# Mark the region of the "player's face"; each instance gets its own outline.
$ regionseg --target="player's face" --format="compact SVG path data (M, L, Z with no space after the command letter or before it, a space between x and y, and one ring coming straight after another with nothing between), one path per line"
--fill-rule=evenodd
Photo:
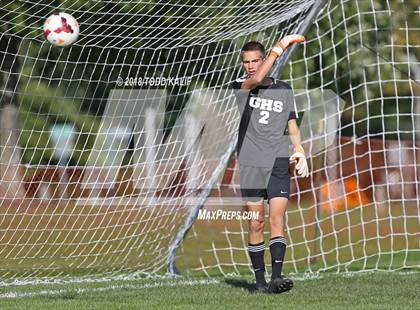
M263 62L263 56L260 51L244 51L246 52L242 52L242 61L244 68L247 73L250 78L254 75L258 68Z

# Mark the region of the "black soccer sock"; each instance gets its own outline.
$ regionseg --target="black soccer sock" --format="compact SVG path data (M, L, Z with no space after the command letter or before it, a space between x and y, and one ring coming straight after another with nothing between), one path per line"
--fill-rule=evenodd
M265 246L264 242L260 242L262 243L254 244L248 244L248 250L254 271L256 279L256 282L260 284L264 284L266 283L264 275L265 273L264 254L265 250Z
M283 264L286 248L286 241L285 237L281 236L277 236L270 239L270 249L272 265L272 274L271 279L277 278L281 276Z

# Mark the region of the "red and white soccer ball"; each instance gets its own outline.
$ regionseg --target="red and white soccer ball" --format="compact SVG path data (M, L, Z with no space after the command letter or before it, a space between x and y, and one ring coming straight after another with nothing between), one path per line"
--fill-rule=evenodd
M79 35L79 25L75 18L70 15L66 13L57 13L48 17L45 22L43 28L45 37L49 42L55 46L63 47L68 46L74 43L77 39Z

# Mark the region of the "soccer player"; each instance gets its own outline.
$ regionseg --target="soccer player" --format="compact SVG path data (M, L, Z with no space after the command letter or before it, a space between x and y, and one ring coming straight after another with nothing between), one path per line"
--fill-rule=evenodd
M293 286L293 281L282 276L282 269L286 246L286 238L284 229L285 221L285 213L289 199L290 185L290 161L297 161L296 168L299 175L305 177L310 176L304 150L301 145L299 129L297 125L293 91L287 83L270 77L266 77L278 57L290 46L295 43L304 41L304 37L299 35L289 35L280 40L265 58L265 48L261 43L253 41L245 44L241 50L242 62L247 75L235 80L232 85L241 111L238 145L237 149L240 174L241 193L248 211L259 212L259 220L249 220L248 250L256 278L256 292L280 293L290 290ZM271 238L269 244L272 266L272 274L270 283L266 284L264 259L265 245L263 236L264 226L264 200L268 200ZM295 150L289 159L289 152L290 140Z

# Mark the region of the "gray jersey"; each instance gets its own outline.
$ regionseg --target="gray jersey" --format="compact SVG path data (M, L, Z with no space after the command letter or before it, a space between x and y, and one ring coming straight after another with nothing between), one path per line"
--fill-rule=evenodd
M248 113L249 120L247 128L241 123L239 130L241 134L245 134L240 150L239 157L239 163L243 165L258 167L273 167L275 158L280 157L288 157L290 141L287 131L287 124L288 120L296 118L294 99L293 92L289 84L282 81L271 78L272 82L269 86L256 88L249 91L244 91L240 90L241 85L245 78L239 78L233 82L232 86L236 91L237 100L241 114Z

